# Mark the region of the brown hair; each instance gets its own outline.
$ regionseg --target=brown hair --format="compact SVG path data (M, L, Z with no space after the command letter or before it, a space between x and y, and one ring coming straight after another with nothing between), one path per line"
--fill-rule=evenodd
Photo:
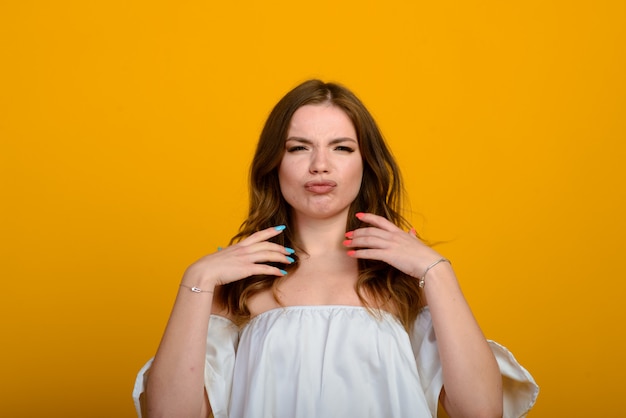
M290 208L281 193L278 176L278 169L284 153L284 145L291 119L296 110L305 105L331 103L345 111L355 126L363 162L363 178L359 194L351 205L345 231L355 230L361 223L354 215L358 212L368 212L383 216L401 228L408 228L408 223L402 215L403 186L400 171L374 119L362 103L350 90L336 83L327 83L317 80L309 80L299 85L285 95L272 110L261 133L249 173L250 187L249 212L238 233L230 242L235 243L257 231L277 225L287 225L287 229L272 241L296 249L296 253L302 251L294 240L293 230L289 213ZM407 329L413 324L422 305L417 280L381 261L359 259L359 278L355 288L361 301L367 307L384 307L394 312ZM222 286L216 296L239 324L245 323L251 316L246 302L251 296L266 289L274 289L280 278L273 276L253 276ZM288 271L297 268L297 262L285 267Z

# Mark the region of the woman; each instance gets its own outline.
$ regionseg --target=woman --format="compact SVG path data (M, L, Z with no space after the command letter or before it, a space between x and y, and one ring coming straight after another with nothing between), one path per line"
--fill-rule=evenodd
M267 417L379 417L436 416L439 405L452 417L521 416L533 406L538 390L532 378L505 349L485 339L464 298L450 262L420 240L402 217L402 186L400 173L371 115L355 95L341 85L310 80L290 91L273 109L262 132L252 164L249 214L230 246L200 259L186 270L169 321L153 362L138 375L135 397L145 390L142 400L149 417Z

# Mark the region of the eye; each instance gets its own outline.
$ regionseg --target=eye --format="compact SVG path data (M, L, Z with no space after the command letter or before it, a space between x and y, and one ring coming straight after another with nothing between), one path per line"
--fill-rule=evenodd
M287 148L287 152L292 152L303 151L307 149L305 146L301 145L295 145Z
M353 147L342 145L335 147L335 150L340 151L351 153L355 151L355 150Z

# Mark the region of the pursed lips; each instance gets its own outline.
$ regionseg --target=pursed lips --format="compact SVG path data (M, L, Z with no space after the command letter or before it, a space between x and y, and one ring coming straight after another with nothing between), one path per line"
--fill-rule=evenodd
M304 186L307 191L317 194L324 194L329 192L333 190L337 186L336 182L328 180L315 180L313 181L306 182Z

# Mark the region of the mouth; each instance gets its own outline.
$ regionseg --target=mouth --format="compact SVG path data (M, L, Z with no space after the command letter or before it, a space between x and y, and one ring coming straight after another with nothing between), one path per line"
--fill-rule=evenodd
M315 194L325 194L331 192L337 185L337 183L333 181L323 180L324 181L317 180L315 181L310 181L306 183L304 187L308 191Z

